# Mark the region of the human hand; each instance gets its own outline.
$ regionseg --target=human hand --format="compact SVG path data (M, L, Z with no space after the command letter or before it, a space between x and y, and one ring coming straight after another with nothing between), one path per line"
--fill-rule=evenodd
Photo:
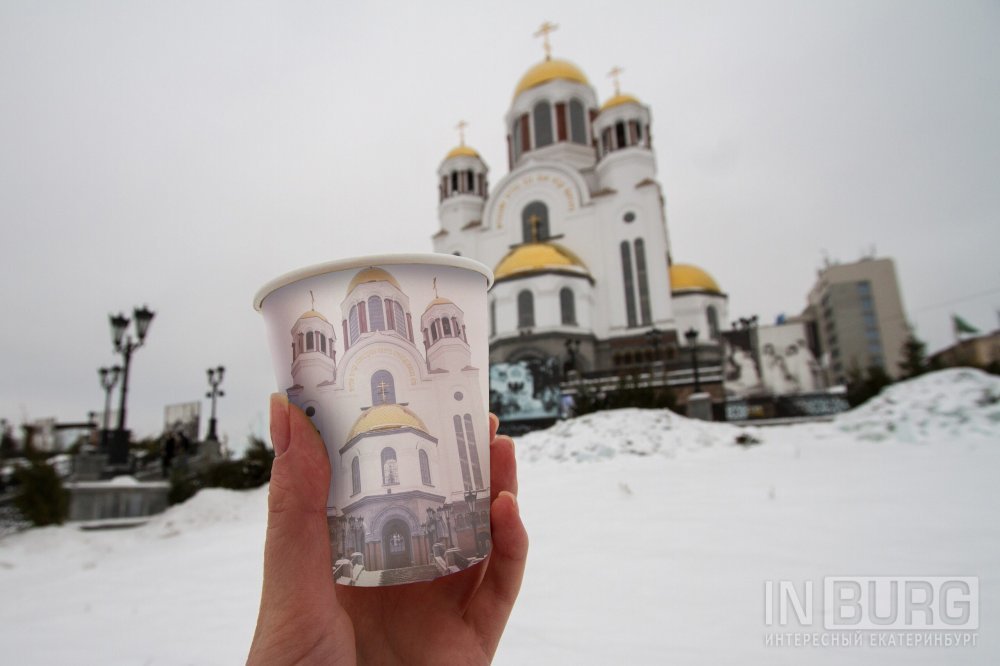
M491 661L521 585L529 542L516 505L517 483L513 441L497 434L498 420L490 415L491 525L493 546L487 560L464 571L426 582L362 589L333 583L330 543L325 509L331 471L325 446L308 417L278 393L271 398L271 435L276 454L271 475L262 595L257 626L247 663L252 664L320 663L325 664L483 664Z

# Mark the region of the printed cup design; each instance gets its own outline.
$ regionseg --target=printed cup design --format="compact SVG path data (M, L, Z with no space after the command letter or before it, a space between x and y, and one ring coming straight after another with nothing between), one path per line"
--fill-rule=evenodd
M312 419L326 446L332 468L327 513L335 579L343 585L380 586L428 580L462 570L486 558L491 546L489 519L490 494L486 291L493 278L486 268L470 260L446 255L403 255L334 263L280 278L259 291L255 304L265 317L279 388Z

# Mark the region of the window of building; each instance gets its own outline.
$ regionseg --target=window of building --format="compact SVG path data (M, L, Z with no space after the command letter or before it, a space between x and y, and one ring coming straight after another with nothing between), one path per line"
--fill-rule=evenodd
M361 492L361 485L360 468L359 457L355 456L352 462L352 494L355 495Z
M566 104L562 102L554 104L556 123L556 140L559 142L565 142L567 139Z
M635 239L634 245L639 296L639 302L642 325L649 325L651 322L651 308L646 263L644 249L644 241L641 239Z
M393 377L391 373L385 370L378 370L372 376L370 384L371 390L371 401L373 405L386 404L395 404L396 400Z
M424 485L432 485L430 470L429 459L425 450L421 449L418 454L419 458L419 464L421 476L421 480Z
M457 171L451 171L451 191L453 194L457 192L459 188L458 175Z
M469 450L469 456L476 488L484 488L483 478L480 463L479 453L476 444L476 438L471 415L465 413L464 418L466 440Z
M390 447L385 447L381 453L381 457L383 476L383 485L399 485L398 465L395 450Z
M431 334L432 342L436 342L440 337L437 329L437 321L435 320L431 322L430 330Z
M628 241L623 241L620 246L622 263L626 310L628 326L633 327L637 326L636 305L634 291L634 282L630 249Z
M535 147L538 148L553 144L551 105L547 102L543 101L536 104L533 111L535 135Z
M462 472L464 488L471 488L471 477L469 469L468 457L464 433L464 427L460 415L453 415L453 423L456 436L461 472Z
M449 319L446 317L441 319L442 328L444 336L451 337L452 335L452 327Z
M381 297L373 295L368 300L368 317L371 331L380 331L385 329L385 320Z
M402 306L398 301L392 301L392 309L394 316L394 323L395 331L401 336L406 337L406 320Z
M314 339L312 331L305 333L306 349L308 351L314 350Z
M572 142L584 145L587 145L584 109L580 101L574 99L570 101L569 108L571 138Z
M356 341L360 332L359 323L358 304L352 306L349 313L349 320L350 342L352 344Z
M866 281L859 281L857 284L857 291L860 296L871 296L871 287L870 282Z
M297 337L298 348L300 355L305 350L304 343L304 333L299 333Z
M714 339L718 339L719 335L719 325L717 309L711 305L706 308L706 314L710 338Z
M568 287L563 287L560 291L560 299L561 321L563 325L577 325L575 314L575 300L573 291Z
M539 201L535 201L528 204L522 211L522 228L523 242L527 243L546 240L550 235L548 209L544 203Z
M327 352L327 346L326 337L320 334L317 335L319 335L321 350L324 354Z
M512 129L511 144L513 155L513 161L517 161L521 153L521 127L519 119L514 121Z
M491 300L489 304L490 330L490 335L491 337L495 336L497 332L496 307L496 300Z
M620 149L625 147L629 144L627 143L626 128L624 122L620 121L615 123L614 130L615 128L616 149Z
M535 324L533 301L533 295L531 291L523 290L518 295L518 327L523 329L526 328L533 328Z

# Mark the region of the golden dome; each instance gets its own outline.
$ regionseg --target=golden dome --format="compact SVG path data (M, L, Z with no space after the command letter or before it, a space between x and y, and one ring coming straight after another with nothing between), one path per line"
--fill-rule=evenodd
M301 319L313 317L318 318L325 322L329 323L326 317L320 313L312 309L299 316L301 317L298 319Z
M626 94L617 94L610 98L602 105L601 110L603 111L613 107L629 103L636 104L640 103L636 97Z
M515 275L550 270L570 270L589 276L589 272L584 264L577 256L567 249L554 243L542 242L521 245L509 251L497 265L494 271L496 281Z
M390 430L409 427L429 434L426 425L413 411L399 404L380 404L372 407L362 413L353 426L346 441L352 440L360 434L370 432Z
M669 274L672 293L691 291L706 291L722 295L722 291L711 275L699 267L688 264L675 264L669 267Z
M468 157L481 158L477 151L470 147L463 144L454 148L446 155L445 160L457 157Z
M584 84L589 84L587 78L577 66L567 61L558 59L547 59L530 68L519 81L515 90L514 97L529 89L555 79L562 79Z
M383 281L387 281L401 291L402 290L399 284L393 276L384 270L376 267L370 267L363 270L353 277L349 285L347 291L348 294L361 284L370 282Z

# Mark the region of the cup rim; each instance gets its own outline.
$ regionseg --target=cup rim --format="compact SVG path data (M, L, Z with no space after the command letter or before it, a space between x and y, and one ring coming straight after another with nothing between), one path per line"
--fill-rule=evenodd
M345 271L373 266L406 265L439 265L469 270L480 273L487 279L487 290L491 288L494 282L493 272L484 264L469 258L455 255L439 253L397 253L393 254L370 255L335 260L309 266L288 272L268 282L257 291L254 297L254 309L261 313L264 300L272 293L283 287L302 280L328 273Z

